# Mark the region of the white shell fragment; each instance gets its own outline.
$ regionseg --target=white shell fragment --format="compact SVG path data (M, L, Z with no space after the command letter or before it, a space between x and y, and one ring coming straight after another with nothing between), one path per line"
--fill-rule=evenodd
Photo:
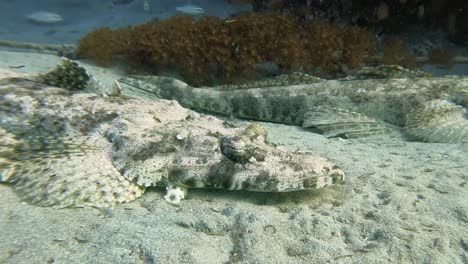
M164 197L164 198L169 204L177 206L180 205L180 201L185 198L186 192L187 194L187 189L183 187L179 186L175 186L170 184L166 187L166 194Z
M176 135L176 139L180 141L187 139L189 135L189 132L186 130L180 130L182 131L178 131Z

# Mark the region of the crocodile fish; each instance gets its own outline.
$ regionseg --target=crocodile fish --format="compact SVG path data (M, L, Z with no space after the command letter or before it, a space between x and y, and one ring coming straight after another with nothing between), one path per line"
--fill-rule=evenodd
M123 89L142 97L176 100L183 106L195 110L239 117L247 119L301 126L318 132L328 137L354 138L386 133L397 130L402 132L407 139L420 141L453 143L468 142L468 123L466 110L468 103L468 77L428 77L423 74L415 76L408 75L397 66L391 66L393 71L390 77L384 75L382 68L375 75L367 70L363 73L364 79L359 77L336 80L324 80L295 75L291 80L283 76L276 79L240 85L226 85L215 87L193 87L179 80L157 76L130 76L119 79Z
M143 194L146 187L155 186L166 187L167 193L164 198L171 204L177 204L185 197L187 188L211 188L265 192L287 192L322 188L344 180L344 172L336 165L324 158L307 152L290 151L267 141L267 133L261 126L252 123L242 127L233 127L214 117L202 115L182 107L176 101L160 100L151 102L119 97L103 97L96 94L79 91L90 78L82 75L88 74L69 61L65 61L49 74L37 76L25 76L6 70L0 70L0 182L11 184L14 190L22 199L36 205L57 207L80 206L86 205L103 207L134 200ZM68 90L56 86L68 87Z

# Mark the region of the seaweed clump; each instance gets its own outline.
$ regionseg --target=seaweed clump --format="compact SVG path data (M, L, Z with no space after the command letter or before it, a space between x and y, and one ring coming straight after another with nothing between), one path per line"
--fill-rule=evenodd
M255 66L260 63L271 62L277 64L283 73L302 71L327 76L339 73L343 65L355 67L361 63L373 49L373 41L368 31L357 27L342 27L326 22L313 22L301 20L294 16L281 14L257 14L253 13L226 20L215 17L205 17L198 20L185 16L177 16L161 21L153 21L140 25L114 30L102 28L88 34L79 41L78 56L95 60L100 65L111 65L117 56L121 56L123 60L131 65L148 70L152 73L157 74L165 70L176 70L187 81L194 85L204 85L224 83L232 83L258 77Z
M97 64L101 66L109 66L113 64L115 55L127 53L130 36L131 29L127 28L116 30L112 30L106 27L102 27L90 33L85 37L80 40L77 53L78 53L78 56L82 56L94 59Z
M412 55L403 39L393 36L389 37L385 37L382 42L382 46L381 48L383 53L382 57L379 62L387 65L398 65L403 66L409 68L415 68L418 64L416 57Z

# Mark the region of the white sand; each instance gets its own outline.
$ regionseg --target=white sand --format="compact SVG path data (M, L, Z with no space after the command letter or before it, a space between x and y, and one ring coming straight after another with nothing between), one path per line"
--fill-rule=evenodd
M191 190L189 198L178 208L169 205L162 199L163 189L150 190L143 197L132 203L101 211L93 208L64 209L60 210L32 206L20 201L8 185L0 184L0 263L237 263L468 263L468 145L403 142L397 139L382 139L378 141L328 139L296 127L263 123L269 133L271 141L295 149L307 150L331 159L348 174L344 184L320 191L285 194L234 192L207 190ZM0 67L26 65L19 71L36 73L50 70L59 59L53 56L0 51ZM88 69L106 83L119 75L110 69L92 67Z

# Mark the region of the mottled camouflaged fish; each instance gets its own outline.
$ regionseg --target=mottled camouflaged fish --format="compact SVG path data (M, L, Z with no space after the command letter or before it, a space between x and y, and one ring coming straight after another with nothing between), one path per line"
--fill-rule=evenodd
M322 188L344 180L344 173L335 165L323 158L309 153L292 152L267 142L265 130L254 123L242 128L231 128L217 118L205 116L181 107L177 102L162 100L150 102L133 99L106 98L90 93L77 93L37 82L49 82L75 90L84 87L83 80L89 80L87 73L69 61L65 61L54 72L36 77L27 77L6 71L0 71L0 182L11 183L15 192L23 199L36 205L60 207L88 205L105 206L131 201L138 198L148 186L162 186L167 188L165 199L177 205L184 196L187 188L216 188L230 190L242 190L266 192L284 192ZM62 84L58 80L66 80Z
M281 76L275 79L250 83L242 85L230 85L196 88L171 78L154 76L131 76L120 79L122 89L149 98L159 98L177 100L182 106L197 110L235 116L248 119L296 125L317 130L328 137L336 137L353 138L384 133L391 131L389 124L403 128L403 132L409 139L431 142L445 142L449 143L468 142L468 124L466 109L468 102L468 77L455 77L433 78L420 73L415 76L398 66L377 67L375 71L365 69L360 76L339 80L322 80L302 75Z

